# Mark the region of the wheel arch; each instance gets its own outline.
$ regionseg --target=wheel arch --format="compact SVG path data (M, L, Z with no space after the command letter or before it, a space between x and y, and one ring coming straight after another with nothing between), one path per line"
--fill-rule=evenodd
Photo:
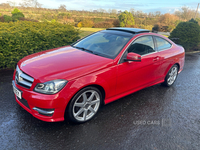
M102 101L104 105L105 94L106 96L105 90L101 85L92 83L93 84L86 85L77 90L73 96L71 98L67 105L69 104L69 103L78 92L87 87L95 87L100 91L102 95L102 100L104 101ZM66 105L66 107L67 107L67 106Z
M178 63L173 64L178 66L178 72L180 69L180 64Z
M104 99L105 101L105 95L106 95L105 91L103 87L97 84L93 84L86 86L87 87L91 86L95 87L100 90L100 91L102 95L102 104L105 104ZM84 87L84 88L85 88L86 87Z
M176 63L169 65L165 72L164 76L166 76L172 67L172 66L177 65L178 67L178 72L180 69L180 65L177 61Z

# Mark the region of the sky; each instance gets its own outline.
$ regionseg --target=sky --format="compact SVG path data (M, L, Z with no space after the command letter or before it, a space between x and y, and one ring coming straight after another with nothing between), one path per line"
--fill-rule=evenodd
M101 8L106 10L110 9L114 9L121 10L121 11L128 10L128 11L132 8L137 11L142 11L147 13L150 12L154 12L159 11L162 13L172 13L177 10L179 10L184 6L191 8L196 10L199 1L197 0L167 0L163 1L159 0L151 0L153 1L145 0L36 0L45 8L58 8L61 4L65 4L67 8L67 10L96 10ZM17 4L21 3L24 0L0 0L0 3L4 3L8 1L11 1L16 3Z

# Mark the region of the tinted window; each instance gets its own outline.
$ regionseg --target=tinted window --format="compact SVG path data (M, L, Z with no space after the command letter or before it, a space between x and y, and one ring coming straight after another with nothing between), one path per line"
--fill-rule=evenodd
M143 36L145 37L141 37L134 41L128 49L128 53L131 52L138 53L136 54L144 55L150 53L155 52L154 44L152 36Z
M72 46L79 48L85 49L91 51L93 52L91 53L97 54L101 56L107 57L110 58L115 58L121 50L130 39L131 38L130 36L126 36L117 34L115 34L108 32L98 32L96 33L91 35L87 37L79 42L76 43Z
M155 37L157 43L158 51L170 48L171 47L171 43L170 43L164 39L157 37Z

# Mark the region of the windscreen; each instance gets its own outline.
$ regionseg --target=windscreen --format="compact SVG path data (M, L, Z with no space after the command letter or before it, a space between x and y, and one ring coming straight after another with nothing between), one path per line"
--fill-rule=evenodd
M132 37L118 34L115 34L111 32L98 32L96 33L91 35L85 38L79 42L76 43L72 46L85 50L87 50L95 54L99 54L98 55L114 59L119 53L125 45L130 39Z

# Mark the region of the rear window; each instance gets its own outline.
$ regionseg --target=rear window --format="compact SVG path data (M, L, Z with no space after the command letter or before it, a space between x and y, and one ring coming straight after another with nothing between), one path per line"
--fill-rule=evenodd
M165 49L169 49L170 48L172 44L170 43L166 40L162 38L156 37L155 37L157 44L158 51L165 50Z

